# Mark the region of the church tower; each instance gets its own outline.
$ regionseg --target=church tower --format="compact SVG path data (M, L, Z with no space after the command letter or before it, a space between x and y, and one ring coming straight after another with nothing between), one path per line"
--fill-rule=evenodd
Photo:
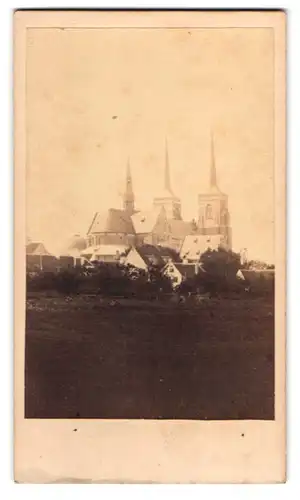
M215 160L214 141L213 134L211 138L210 165L210 181L207 193L198 195L198 233L209 236L216 235L220 236L221 241L227 248L231 248L231 235L230 218L228 208L228 196L219 189L217 181L217 174Z
M130 215L131 215L135 212L134 205L134 197L132 181L130 166L130 162L128 158L126 174L126 184L124 193L123 198L123 207L126 212Z
M162 192L160 193L154 198L153 203L154 207L164 207L166 213L167 219L181 220L181 204L180 200L174 193L171 186L170 168L169 163L168 146L166 140L165 151L165 155L164 178L164 186Z

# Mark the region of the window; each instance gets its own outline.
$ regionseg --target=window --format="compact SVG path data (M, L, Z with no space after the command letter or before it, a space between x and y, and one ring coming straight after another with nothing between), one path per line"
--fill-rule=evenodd
M213 218L212 207L209 203L206 207L206 219L211 219Z

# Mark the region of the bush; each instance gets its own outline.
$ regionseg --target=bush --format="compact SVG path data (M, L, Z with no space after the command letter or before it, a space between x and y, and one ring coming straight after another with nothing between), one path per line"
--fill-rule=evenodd
M54 283L55 281L55 290L63 294L69 295L77 293L82 279L81 274L78 270L75 269L69 270L64 269L56 273Z
M173 293L171 280L162 274L161 268L154 266L150 266L147 272L128 265L101 263L96 262L92 267L71 268L53 272L40 270L27 273L27 288L29 292L52 291L68 295L78 293L96 293L105 296L118 296L151 299L165 296ZM214 251L208 251L203 254L200 259L204 272L200 268L199 273L181 283L175 292L184 295L208 293L212 296L234 294L242 294L249 290L253 296L257 296L274 294L274 274L271 270L256 272L249 270L243 270L245 280L239 280L236 276L237 271L240 267L239 254L221 249Z
M95 263L94 269L91 271L85 281L85 285L89 285L89 288L93 288L95 292L105 295L114 296L127 296L130 290L130 278L124 266L119 264L99 263Z
M56 291L60 293L67 294L73 294L77 292L81 279L81 272L75 269L73 270L63 270L54 272L48 271L28 272L26 277L27 285L27 291L31 292L38 291Z
M27 291L33 292L38 291L47 291L55 289L55 272L39 271L34 272L27 272L26 277L26 283Z
M238 281L236 277L237 272L240 268L240 255L232 251L223 249L221 247L217 250L208 250L201 255L200 262L205 272L203 272L196 276L196 281L204 287L205 291L213 295L220 293L226 293L238 285Z

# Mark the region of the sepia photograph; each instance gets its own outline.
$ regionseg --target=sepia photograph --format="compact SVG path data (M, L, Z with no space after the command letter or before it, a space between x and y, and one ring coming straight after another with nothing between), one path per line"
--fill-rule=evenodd
M126 23L114 24L112 12L109 23L97 26L49 22L25 27L24 44L24 220L23 263L25 303L23 414L24 420L55 419L76 420L75 433L81 420L230 421L275 421L276 324L275 285L282 282L282 268L278 279L278 255L275 232L278 200L276 180L276 61L274 28L266 23L252 26L180 22L150 23ZM284 260L284 232L280 257Z

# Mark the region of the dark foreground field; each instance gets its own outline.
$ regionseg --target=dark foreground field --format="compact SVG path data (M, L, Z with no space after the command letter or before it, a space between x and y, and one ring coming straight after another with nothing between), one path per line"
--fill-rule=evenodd
M99 299L79 297L68 304L62 299L39 297L27 302L25 415L29 418L91 418L216 419L274 419L274 318L272 301L265 299L227 299L206 302L195 307L126 302L116 307L99 303Z

